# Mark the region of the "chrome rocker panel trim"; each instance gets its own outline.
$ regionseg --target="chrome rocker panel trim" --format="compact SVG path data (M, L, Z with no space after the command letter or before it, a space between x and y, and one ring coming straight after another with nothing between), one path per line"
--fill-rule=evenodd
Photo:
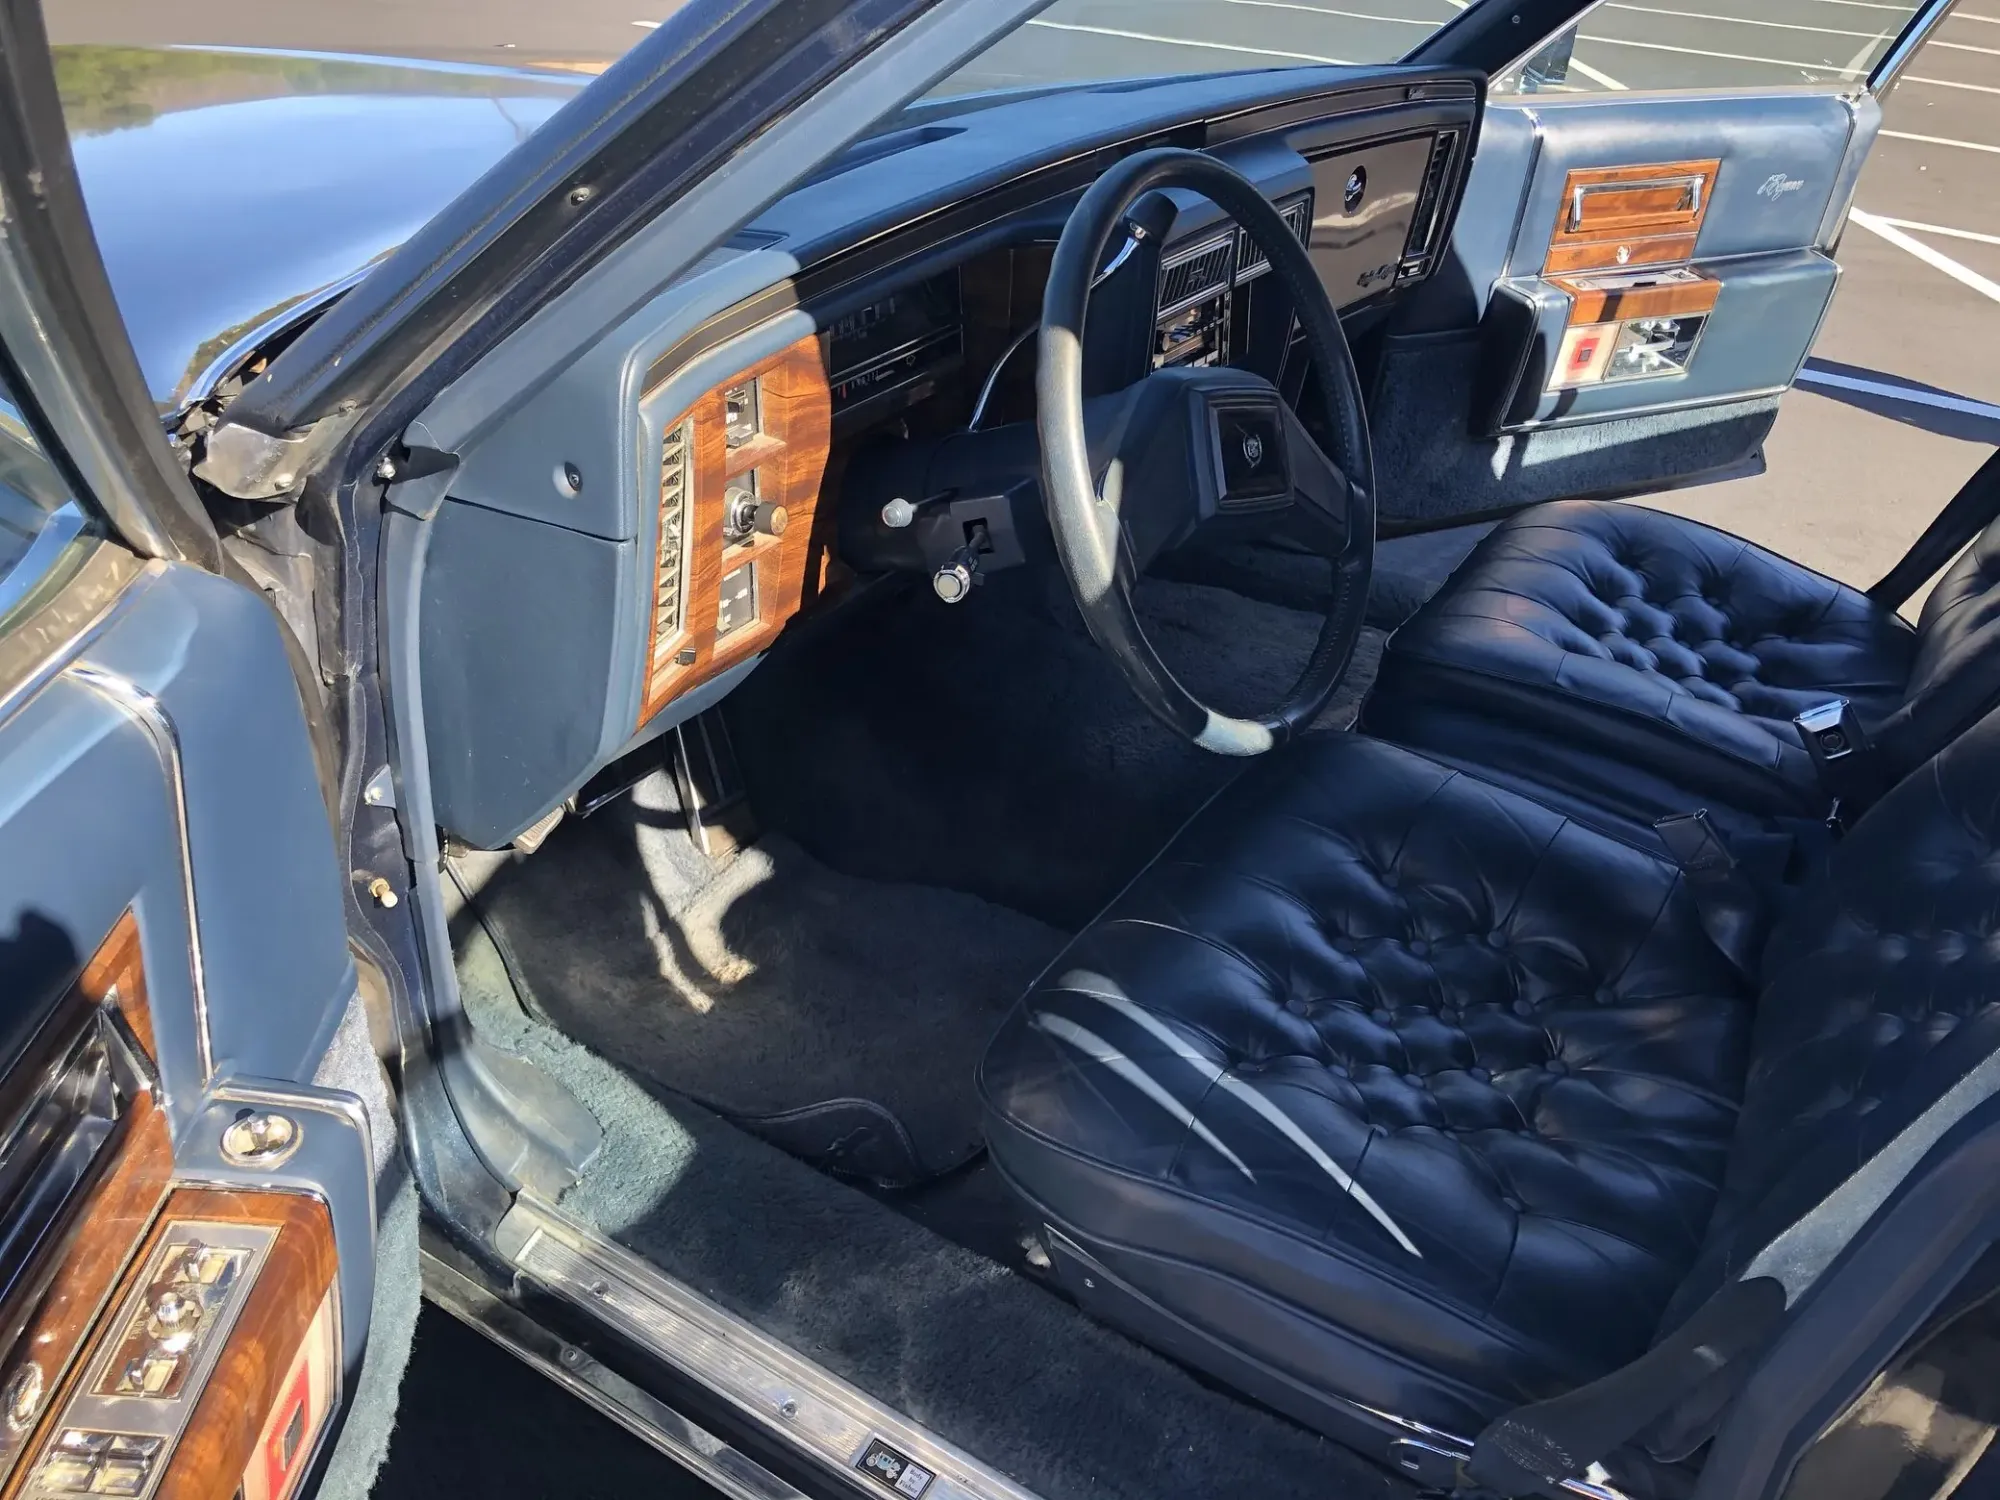
M584 1350L563 1340L425 1245L420 1255L423 1288L426 1298L574 1396L681 1465L732 1500L809 1500L803 1493L617 1373L604 1367Z
M896 1410L883 1404L525 1191L499 1225L495 1240L500 1254L533 1281L590 1312L624 1336L699 1382L861 1494L888 1493L857 1467L872 1444L883 1443L936 1477L923 1491L924 1500L1037 1500L1034 1494Z

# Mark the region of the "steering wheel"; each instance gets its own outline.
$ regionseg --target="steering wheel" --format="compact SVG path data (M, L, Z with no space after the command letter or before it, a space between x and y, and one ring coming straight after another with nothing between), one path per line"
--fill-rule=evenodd
M1203 152L1163 147L1137 153L1107 170L1081 198L1059 238L1045 292L1039 336L1037 412L1044 500L1061 563L1092 638L1112 657L1143 704L1168 726L1211 753L1258 755L1288 740L1318 716L1348 668L1365 612L1375 541L1374 474L1360 384L1340 321L1299 240L1261 191L1232 167ZM1082 384L1082 335L1091 285L1112 236L1137 198L1167 186L1196 190L1235 218L1288 291L1315 366L1336 455L1325 455L1269 381L1234 368L1163 368L1117 394L1085 401ZM1155 557L1202 532L1241 536L1258 530L1289 533L1331 561L1333 582L1313 655L1283 702L1255 718L1231 717L1199 700L1173 676L1156 653L1133 606L1132 587Z

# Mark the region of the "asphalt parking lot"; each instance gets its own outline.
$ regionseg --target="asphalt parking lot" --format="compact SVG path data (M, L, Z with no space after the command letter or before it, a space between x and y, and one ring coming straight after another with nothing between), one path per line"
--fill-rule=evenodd
M1726 526L1860 586L1883 573L2000 439L2000 0L1962 0L1886 103L1884 134L1864 175L1841 253L1845 279L1802 386L1788 398L1759 477L1670 493L1647 502ZM678 1469L436 1313L426 1311L383 1495L453 1493L692 1496L704 1492ZM231 44L415 55L597 69L635 43L661 12L646 0L212 0L198 8L163 6L156 0L46 0L55 42ZM1451 15L1459 0L1059 0L1014 50L989 62L987 81L1394 59ZM1877 0L1607 0L1575 47L1566 88L1632 90L1860 80L1911 7Z

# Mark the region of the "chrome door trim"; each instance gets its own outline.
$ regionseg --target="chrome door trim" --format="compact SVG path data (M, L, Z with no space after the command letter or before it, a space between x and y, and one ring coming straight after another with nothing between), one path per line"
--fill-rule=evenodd
M1892 88L1898 76L1939 26L1956 7L1958 0L1929 0L1928 4L1919 6L1903 30L1868 75L1865 86L1879 97Z
M923 1492L924 1500L1037 1500L1033 1493L894 1408L874 1398L530 1193L521 1193L494 1236L499 1253L532 1280L584 1309L626 1338L700 1382L757 1424L862 1493L881 1495L886 1491L856 1467L873 1443L882 1442L935 1476Z
M426 1245L419 1256L425 1297L562 1388L734 1500L808 1500L802 1492L548 1329L471 1277Z
M205 1089L215 1074L202 940L191 850L184 767L178 730L156 697L122 676L85 662L71 662L59 674L89 689L133 719L149 737L167 780L181 865L184 914L188 930L190 976L196 1024L196 1040L200 1070L198 1086Z

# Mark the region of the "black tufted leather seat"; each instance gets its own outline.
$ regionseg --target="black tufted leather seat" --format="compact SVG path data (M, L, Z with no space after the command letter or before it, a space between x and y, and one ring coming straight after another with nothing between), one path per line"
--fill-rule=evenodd
M1627 504L1573 501L1531 507L1491 532L1436 596L1393 636L1362 724L1369 732L1482 768L1509 784L1545 787L1643 823L1702 804L1751 822L1821 816L1827 802L1790 720L1799 712L1839 695L1853 701L1897 775L1922 761L2000 698L2000 538L1989 532L1956 564L1931 597L1917 629L1853 589L1712 527Z
M1745 984L1707 942L1674 867L1512 794L1390 745L1344 735L1306 744L1221 797L1067 950L997 1036L981 1072L994 1160L1054 1223L1115 1255L1117 1273L1219 1337L1264 1324L1275 1359L1297 1376L1337 1368L1350 1393L1373 1404L1477 1427L1477 1414L1584 1380L1642 1348L1695 1253L1721 1178L1746 1052L1751 1010Z
M1058 1263L1084 1305L1338 1436L1357 1403L1468 1434L1507 1407L1561 1391L1630 1360L2000 1042L2000 713L1992 714L1895 789L1839 844L1774 933L1752 986L1706 940L1679 872L1647 852L1412 751L1349 735L1306 741L1260 764L1215 802L1052 965L995 1036L979 1078L994 1163L1050 1229Z

